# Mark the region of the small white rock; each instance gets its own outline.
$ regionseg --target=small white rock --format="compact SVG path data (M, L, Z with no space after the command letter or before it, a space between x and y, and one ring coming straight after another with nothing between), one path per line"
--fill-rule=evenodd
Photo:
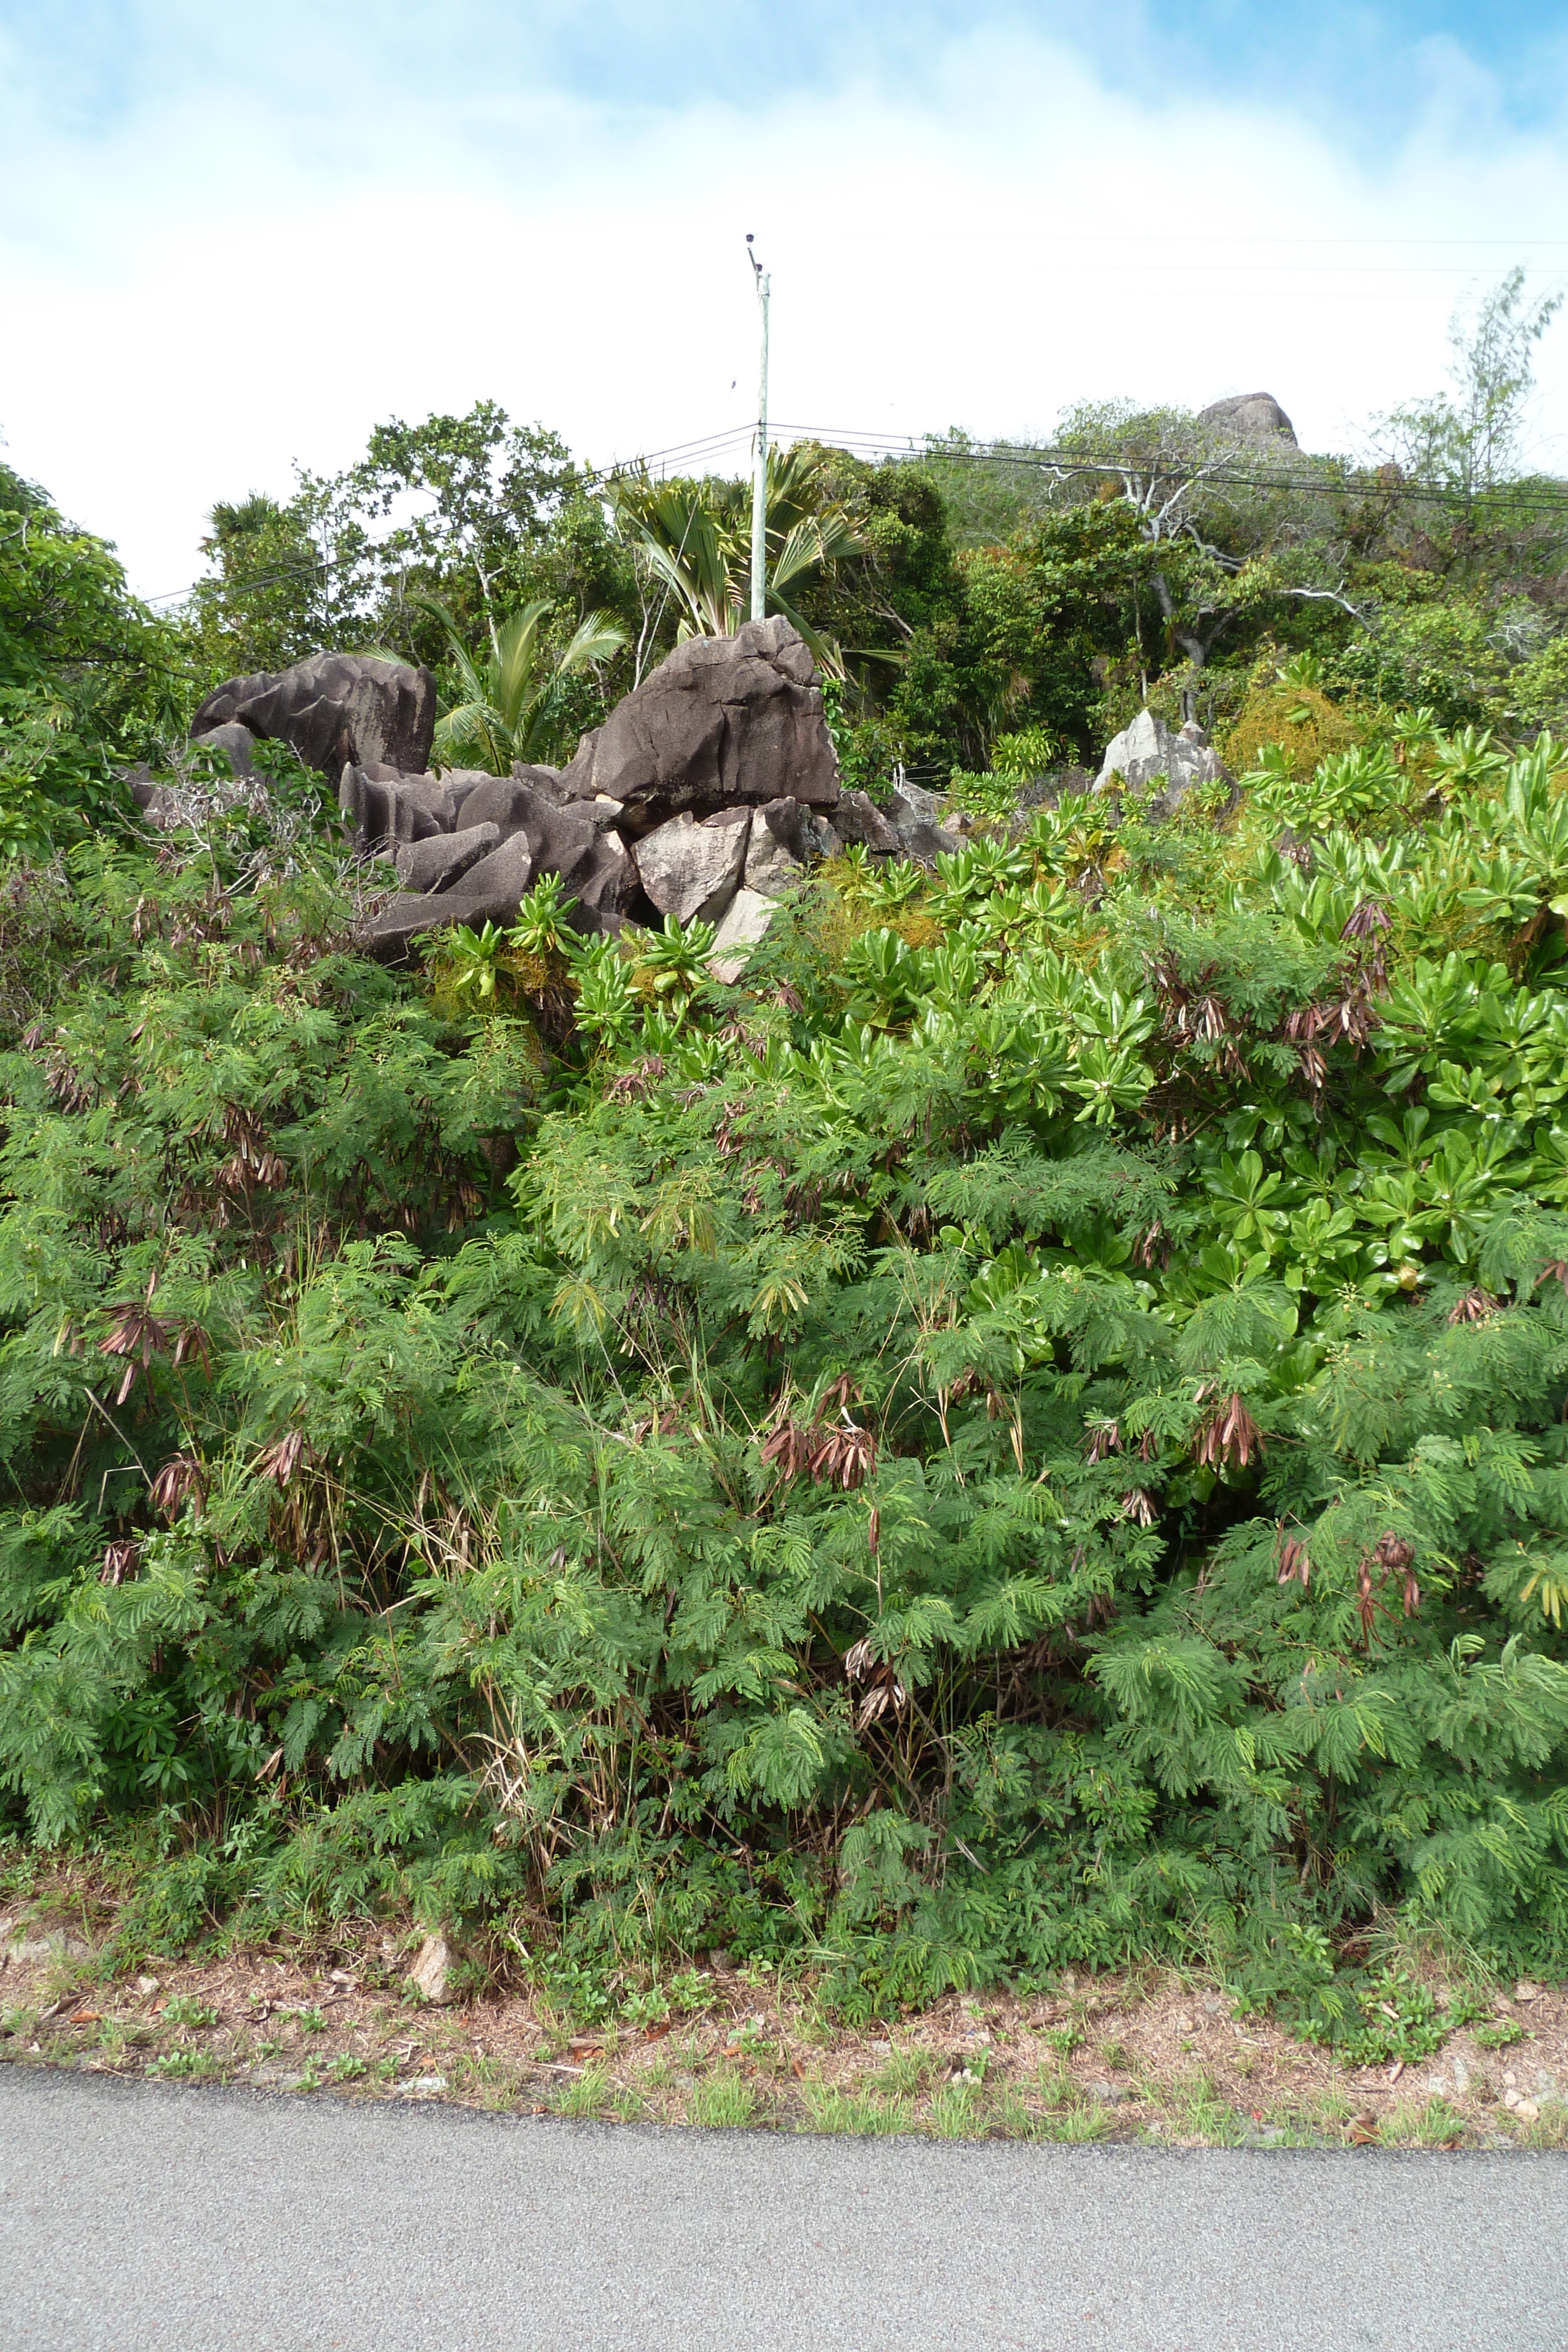
M726 985L733 985L744 969L749 950L762 938L778 907L779 901L747 888L737 890L720 923L708 961L715 977Z
M456 1957L444 1934L437 1932L425 1937L407 1978L419 1989L426 2001L434 2005L445 2005L454 1998L448 1985Z

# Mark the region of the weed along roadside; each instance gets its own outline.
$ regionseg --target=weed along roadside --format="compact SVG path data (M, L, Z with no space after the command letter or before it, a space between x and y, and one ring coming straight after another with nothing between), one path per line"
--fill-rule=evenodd
M1197 415L1077 411L1033 457L952 442L884 462L802 443L748 484L594 475L494 409L387 430L320 507L224 509L204 588L161 620L130 596L110 551L0 467L0 2052L10 2061L718 2127L1211 2144L1557 2145L1568 2070L1568 667L1553 489L1364 469L1309 456L1263 395ZM1470 352L1506 407L1550 319L1506 279ZM367 523L463 457L464 503L382 561ZM332 514L345 535L341 595L292 563ZM779 559L750 620L753 545Z
M1363 2049L1353 2056L1298 2038L1203 1979L1166 1974L1065 1978L1050 1996L946 1997L894 2022L848 2029L803 1988L726 1960L680 1972L641 2016L584 2030L566 2007L492 1990L458 1996L418 1935L158 1964L160 1972L116 1979L81 1928L105 1925L102 1892L57 1880L24 1916L1 1920L0 2061L171 2083L235 2083L280 2094L453 2102L493 2112L779 2131L1210 2147L1559 2147L1568 2143L1568 1995L1525 1981L1483 1999L1428 1978L1389 1983Z

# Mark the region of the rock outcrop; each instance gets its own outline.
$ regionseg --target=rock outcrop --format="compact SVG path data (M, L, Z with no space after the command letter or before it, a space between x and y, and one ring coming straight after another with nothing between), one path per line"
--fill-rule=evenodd
M641 839L632 852L643 890L660 915L673 914L683 925L694 919L719 922L742 880L752 821L750 809L739 806L697 821L687 810Z
M399 848L393 862L402 889L418 894L437 893L452 888L488 853L500 845L501 835L495 823L482 823L451 834L436 834Z
M345 763L380 765L403 773L423 772L430 754L435 718L435 686L430 671L371 656L323 653L276 674L259 674L228 680L207 697L192 719L192 735L198 738L237 721L251 736L287 741L304 763L318 770L336 786Z
M961 835L941 825L942 803L936 794L904 781L896 785L885 814L902 856L930 866L938 855L956 852L963 846Z
M842 792L831 815L834 830L844 843L860 845L877 856L897 856L902 854L900 841L886 815L861 791Z
M630 831L643 832L687 810L699 814L738 803L760 803L784 796L830 812L840 799L836 758L810 651L790 624L779 616L745 625L733 638L692 637L614 709L601 727L587 736L561 778L562 790L574 800L603 795L622 804Z
M814 861L834 855L841 845L837 831L823 814L789 797L783 797L763 803L752 813L743 878L747 890L776 898L800 878Z
M716 978L727 985L735 983L742 972L750 949L761 939L778 908L779 900L745 887L737 892L717 930L708 964Z
M511 923L525 892L543 875L558 875L574 905L568 919L584 931L617 929L627 919L657 926L666 915L725 926L738 898L753 902L727 934L727 970L757 940L779 893L841 845L831 816L841 802L836 760L809 649L786 621L747 625L733 639L694 639L680 647L584 740L568 769L518 765L506 777L451 770L439 776L366 757L344 763L339 798L362 847L392 852L402 889L361 926L361 942L379 955L399 956L420 932L448 923ZM897 844L891 828L879 819L890 852Z
M785 895L820 860L857 841L876 856L931 859L960 840L942 826L936 797L903 784L884 813L862 793L842 791L810 652L791 625L779 616L743 626L733 638L691 638L617 705L564 769L517 763L509 774L427 768L435 716L430 673L371 657L322 654L285 672L233 679L207 697L193 731L246 776L255 739L275 737L332 779L359 847L391 857L401 887L361 924L360 944L387 960L402 958L420 934L454 924L509 926L525 895L543 876L559 876L572 924L585 933L697 919L716 927L712 970L734 980Z
M256 737L238 720L228 720L192 736L192 751L221 753L227 761L231 775L236 779L248 778L256 773L254 750Z
M1164 779L1165 788L1151 803L1154 814L1167 814L1193 784L1230 780L1229 773L1197 726L1190 722L1176 732L1146 708L1108 746L1093 788L1097 793L1113 789L1118 781L1134 790L1143 790L1156 779Z
M1214 403L1198 414L1198 422L1244 440L1287 446L1293 450L1299 447L1291 420L1271 394L1261 392L1245 395L1237 395Z

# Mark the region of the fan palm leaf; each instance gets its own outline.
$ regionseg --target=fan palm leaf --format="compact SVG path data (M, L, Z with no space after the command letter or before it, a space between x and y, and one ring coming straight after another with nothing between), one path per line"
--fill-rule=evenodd
M750 556L750 504L747 486L739 482L656 483L642 470L622 483L615 500L622 525L652 572L681 607L678 637L734 635L747 609ZM798 446L768 454L766 510L769 547L767 602L800 631L821 667L841 677L843 662L837 646L805 622L787 591L810 574L863 549L844 508L823 500L821 452Z
M610 656L627 643L626 633L608 612L597 609L585 615L560 653L549 660L542 644L543 624L555 607L554 599L535 599L500 623L489 620L490 653L483 667L476 663L449 608L435 597L422 593L410 599L441 625L459 681L461 698L437 719L432 753L441 766L468 765L504 775L517 761L533 761L545 747L565 678Z

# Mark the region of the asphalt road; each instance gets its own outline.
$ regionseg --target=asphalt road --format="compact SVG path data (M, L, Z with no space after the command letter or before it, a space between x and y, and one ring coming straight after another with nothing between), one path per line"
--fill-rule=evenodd
M1236 2152L773 2137L482 2116L457 2109L140 2084L0 2065L0 2342L11 2352L514 2352L957 2351L1020 2346L1040 2352L1325 2352L1371 2346L1399 2352L1562 2352L1568 2344L1568 2160L1546 2155Z

